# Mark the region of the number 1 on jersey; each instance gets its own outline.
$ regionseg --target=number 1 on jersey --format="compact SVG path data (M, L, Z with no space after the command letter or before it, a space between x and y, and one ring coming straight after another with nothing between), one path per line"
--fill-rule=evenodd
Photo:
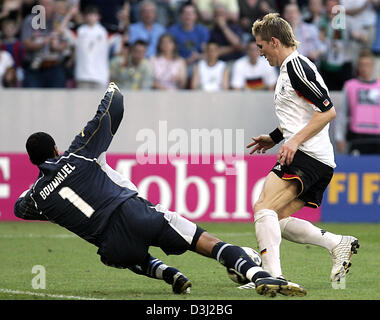
M95 211L95 210L70 188L68 187L63 187L58 193L63 199L67 199L68 200L77 208L84 214L89 218L90 218Z

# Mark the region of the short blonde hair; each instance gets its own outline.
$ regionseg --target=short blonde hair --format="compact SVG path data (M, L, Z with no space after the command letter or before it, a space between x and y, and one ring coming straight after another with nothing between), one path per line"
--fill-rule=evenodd
M292 28L288 22L284 19L280 17L279 13L269 13L262 18L255 21L252 28L252 33L255 37L259 35L262 40L269 42L272 37L276 38L286 47L294 47L298 48L299 43L296 39Z

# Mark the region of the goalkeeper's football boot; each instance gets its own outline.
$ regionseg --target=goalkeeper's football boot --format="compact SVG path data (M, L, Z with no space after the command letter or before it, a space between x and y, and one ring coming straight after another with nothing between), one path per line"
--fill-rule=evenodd
M297 296L301 297L305 296L307 292L305 288L295 283L287 281L283 279L276 278L270 277L260 278L255 281L256 291L258 294L270 297L275 297L277 293L287 296Z
M342 236L342 240L335 248L331 250L330 254L332 258L333 264L332 270L330 276L331 281L336 282L342 280L348 272L351 265L350 261L353 254L356 254L358 249L360 246L358 241L359 240L352 236Z
M173 280L172 289L175 294L190 293L190 288L192 285L191 281L185 276L180 272L178 272L174 275Z
M251 282L247 282L249 283L242 285L236 288L243 290L247 290L254 289L256 288L255 283Z

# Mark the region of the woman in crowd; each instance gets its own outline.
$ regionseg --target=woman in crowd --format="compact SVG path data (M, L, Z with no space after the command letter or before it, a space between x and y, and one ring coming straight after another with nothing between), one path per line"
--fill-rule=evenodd
M187 79L186 70L186 64L184 59L178 55L176 42L171 34L163 34L159 40L157 50L157 55L152 57L151 60L153 71L153 89L170 90L182 89L185 88Z

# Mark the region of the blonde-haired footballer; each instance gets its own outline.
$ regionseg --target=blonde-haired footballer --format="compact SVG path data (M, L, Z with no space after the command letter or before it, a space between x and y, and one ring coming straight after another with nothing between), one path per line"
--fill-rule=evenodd
M251 148L250 153L264 153L281 141L285 140L277 155L277 162L266 178L261 195L254 205L256 238L261 252L264 268L274 276L283 278L280 260L280 249L281 237L294 242L317 245L326 248L331 254L333 265L330 277L332 281L340 281L348 271L352 254L357 252L359 244L355 237L338 235L320 229L307 221L290 216L305 206L316 208L320 206L324 191L332 178L335 166L333 148L329 138L329 123L335 118L336 113L327 88L315 65L307 58L297 53L298 44L290 25L275 12L265 16L253 24L252 31L261 55L267 59L270 65L281 67L275 90L274 100L275 112L280 125L273 132L254 137L247 148Z

